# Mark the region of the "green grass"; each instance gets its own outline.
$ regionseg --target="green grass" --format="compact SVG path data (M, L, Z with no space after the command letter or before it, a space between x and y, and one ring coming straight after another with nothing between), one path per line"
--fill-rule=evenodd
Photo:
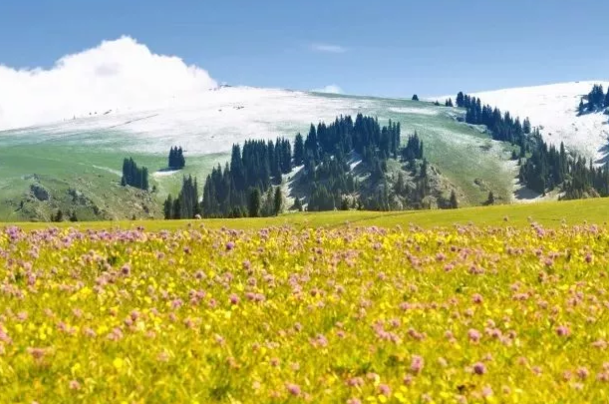
M75 133L68 122L58 126L36 127L17 131L0 133L0 221L47 220L50 214L59 208L65 211L74 209L66 198L67 190L71 188L80 191L97 206L108 212L108 217L123 219L149 216L141 210L142 202L136 194L118 186L123 158L132 156L139 165L148 167L151 174L166 167L167 155L139 151L148 149L152 140L116 129L86 129ZM401 124L403 139L417 131L425 143L425 156L459 191L459 200L464 205L477 205L486 199L488 191L492 190L498 200L507 201L511 194L514 172L506 164L507 153L502 152L502 145L493 142L481 130L455 121L452 115L460 113L456 109L435 107L431 103L369 97L351 97L317 94L316 97L337 99L337 115L347 111L375 116L384 124L390 119ZM158 217L161 204L168 194L178 194L181 185L182 175L193 175L199 179L200 189L211 168L230 159L227 153L192 156L187 155L187 166L183 172L167 176L152 176L150 182L159 191L151 197L158 205L153 213ZM49 190L54 199L51 203L35 203L25 211L16 209L27 196L34 173L38 176L40 184ZM269 124L268 131L282 133L287 137L292 137L299 131L306 134L309 124L293 119ZM81 210L85 220L95 217L90 211ZM97 117L101 128L104 124L103 117ZM251 137L260 137L265 133L252 133ZM179 139L180 133L167 134ZM394 108L406 108L399 112ZM233 142L227 137L227 145Z
M405 227L411 224L426 228L441 227L448 227L458 224L464 225L471 224L482 226L513 226L517 227L528 226L533 221L548 227L557 227L565 223L572 225L585 223L603 225L609 215L609 198L559 202L544 202L535 204L505 205L447 210L393 212L339 211L333 212L288 214L270 218L224 219L187 220L177 221L149 220L130 221L61 223L14 223L27 230L31 230L55 226L85 229L127 229L141 226L151 231L183 229L190 225L203 225L209 228L254 229L286 225L298 228L336 227L348 225L359 226L377 226L390 228L398 225Z

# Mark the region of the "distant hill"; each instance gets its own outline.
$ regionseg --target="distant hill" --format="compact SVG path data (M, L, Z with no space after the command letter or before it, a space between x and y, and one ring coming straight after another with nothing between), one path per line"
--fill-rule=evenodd
M609 150L609 128L607 124L609 117L601 112L578 114L578 107L581 98L587 95L595 84L602 84L606 92L609 85L609 81L582 81L539 86L508 89L471 94L488 103L523 119L529 117L535 126L540 126L542 135L547 143L557 145L563 142L568 149L575 150L598 163L606 161Z
M336 116L360 113L377 117L384 125L390 120L401 123L402 142L416 131L425 144L425 157L443 179L443 187L456 190L460 205L478 205L485 201L489 192L493 191L499 204L509 202L513 199L513 180L517 171L506 144L492 140L484 129L459 122L464 110L408 100L323 94L284 90L241 87L222 87L187 99L170 98L162 108L142 111L136 107L75 117L66 110L66 120L52 124L0 132L0 220L47 220L56 209L69 210L74 208L72 199L80 203L81 216L88 219L126 219L161 216L160 206L168 194L179 191L183 175L191 174L202 181L215 165L228 161L232 143L242 143L247 139L274 139L280 135L292 140L297 132L306 134L311 123L333 122ZM120 186L120 170L124 157L133 157L139 165L148 167L151 174L151 188L156 187L155 193L143 194ZM167 168L167 157L171 146L183 146L186 159L186 168L180 172L160 171ZM32 196L32 179L35 174L36 186L44 187L50 196L43 201ZM69 192L79 195L73 198Z

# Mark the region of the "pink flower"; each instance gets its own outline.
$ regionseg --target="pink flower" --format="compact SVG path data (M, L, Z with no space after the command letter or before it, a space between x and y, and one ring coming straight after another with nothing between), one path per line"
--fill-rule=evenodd
M577 374L579 378L583 380L587 378L589 376L589 372L587 368L583 367L581 367L577 369Z
M482 375L486 373L486 369L485 365L481 362L478 362L473 365L473 369L474 373L478 375Z
M389 397L391 394L391 390L389 386L385 384L380 384L378 387L378 389L379 393L387 397Z
M476 304L482 304L483 302L483 297L479 294L474 294L472 297L472 301Z
M424 359L420 356L416 355L413 355L410 370L415 374L419 374L423 368L424 366Z
M294 396L298 396L301 394L301 390L299 386L295 384L289 383L285 385L289 393Z
M79 390L81 386L80 385L78 381L74 380L73 380L69 382L69 388L72 390Z
M560 326L556 328L556 332L558 336L566 336L570 335L570 329L567 327L563 325Z
M233 305L237 305L239 302L239 297L236 295L235 294L231 294L229 299L231 304Z
M470 341L474 343L478 343L479 342L481 338L481 334L478 330L474 329L470 329L468 332L468 337Z

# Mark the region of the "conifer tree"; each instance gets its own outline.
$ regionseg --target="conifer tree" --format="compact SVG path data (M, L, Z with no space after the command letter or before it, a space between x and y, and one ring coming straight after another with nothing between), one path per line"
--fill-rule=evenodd
M294 149L294 164L295 166L299 166L303 164L304 162L304 153L305 155L304 143L302 135L298 133L295 138Z
M458 207L458 203L455 191L453 190L452 189L449 201L449 208L452 209L457 209Z
M279 185L275 190L274 199L274 212L275 216L279 215L281 213L283 206L283 197L282 193L281 188Z
M492 191L490 191L487 198L486 205L494 205L495 201L494 195Z
M249 193L248 206L249 217L257 217L260 215L261 203L261 196L259 188L251 188Z

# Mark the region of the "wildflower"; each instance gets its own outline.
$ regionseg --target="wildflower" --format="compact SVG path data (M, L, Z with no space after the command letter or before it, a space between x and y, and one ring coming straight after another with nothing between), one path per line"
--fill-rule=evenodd
M415 354L412 358L410 369L414 374L419 374L422 370L424 366L424 361L422 357Z
M563 325L562 325L558 327L557 326L556 331L557 335L562 337L565 336L569 336L570 334L570 329L567 327Z
M481 337L481 335L479 331L475 329L470 329L468 332L468 337L470 341L474 343L478 343L480 341Z
M387 397L389 397L391 394L391 390L389 386L385 384L380 384L378 387L378 389L379 393Z
M474 373L478 375L482 375L486 373L486 369L485 365L481 362L478 362L473 365L473 369Z
M289 383L287 385L286 383L286 388L290 394L294 396L298 396L301 394L301 390L299 386L295 384Z

